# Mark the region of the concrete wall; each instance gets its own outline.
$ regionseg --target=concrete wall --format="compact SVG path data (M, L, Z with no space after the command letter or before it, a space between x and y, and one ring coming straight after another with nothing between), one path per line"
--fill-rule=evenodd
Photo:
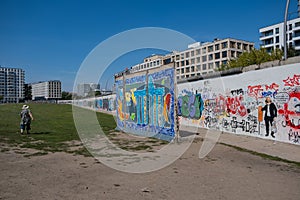
M186 83L178 85L178 93L180 124L184 125L215 129L233 133L246 135L292 143L293 144L299 144L300 138L300 68L300 64L290 64L290 65L245 72L241 74ZM276 122L278 131L273 139L270 135L265 137L265 124L264 120L260 122L258 119L258 106L264 106L265 97L270 97L278 108L278 115Z
M300 145L300 64L295 64L291 64L250 71L235 75L192 82L178 84L178 103L179 121L180 125L184 125L205 128L215 129L236 134L248 135L265 139L270 139ZM265 136L265 123L263 119L260 123L258 119L258 106L265 106L264 100L268 95L275 104L278 110L278 116L276 120L276 124L278 130L274 138ZM106 104L103 99L108 99L111 105L115 105L116 95L101 97L94 99L86 99L75 102L77 105L101 111L107 111L111 113L116 113L116 108L120 108L119 104L107 108ZM129 119L131 115L128 106L127 111ZM159 115L163 122L164 115ZM127 91L130 95L131 85Z

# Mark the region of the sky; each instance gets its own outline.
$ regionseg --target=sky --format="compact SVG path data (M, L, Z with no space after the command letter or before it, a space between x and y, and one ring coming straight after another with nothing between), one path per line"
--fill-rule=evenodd
M0 0L0 65L4 67L13 67L25 69L25 82L28 83L49 80L62 80L62 91L72 91L76 74L85 58L98 44L115 35L131 29L146 27L160 27L175 30L187 35L197 41L204 42L211 41L215 38L234 38L254 42L256 48L259 48L259 28L278 23L283 21L286 2L285 0L231 0L223 1L217 0L213 1L189 0L182 1L172 0L153 0L149 1L139 0L98 0L94 1L90 0ZM110 65L100 80L101 88L110 89L113 81L113 74L126 68L141 62L143 58L153 54L162 54L167 52L156 49L142 49L122 55ZM297 11L297 0L290 0L290 13Z

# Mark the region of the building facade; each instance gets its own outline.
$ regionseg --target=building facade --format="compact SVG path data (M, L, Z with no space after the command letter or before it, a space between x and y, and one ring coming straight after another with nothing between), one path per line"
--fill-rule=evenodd
M216 39L212 42L208 42L204 43L197 42L189 45L187 49L183 51L175 51L169 54L165 55L153 55L144 59L142 63L133 66L129 69L125 69L124 73L132 73L142 71L153 68L161 67L162 66L173 62L175 66L176 70L176 76L177 80L182 80L211 73L215 71L223 65L227 64L229 60L235 59L244 52L250 52L254 47L254 43L230 38L225 39ZM121 76L124 72L119 72L121 73L115 74L115 78Z
M82 83L77 85L77 95L83 97L84 97L88 96L90 92L93 92L100 91L100 84L94 83Z
M214 72L223 65L227 64L229 60L235 59L244 52L250 52L254 47L254 43L230 38L225 39L216 39L212 42L201 43L199 42L189 45L187 50L179 52L173 52L173 55L171 55L171 60L175 63L177 80L189 78L196 76L199 76Z
M271 52L277 48L281 50L284 45L284 22L265 27L259 29L260 35L261 47L265 47L268 52ZM288 47L294 47L296 51L300 51L300 18L298 18L287 21L287 30L286 28L287 34L287 43Z
M0 67L0 95L1 97L0 102L5 103L19 103L19 101L24 99L24 88L25 74L24 70L17 68L10 68Z
M31 84L32 90L32 100L56 100L61 98L61 82L57 80L53 80L49 81L46 81L34 83Z
M164 56L162 55L151 55L151 56L144 58L143 62L134 66L133 65L130 69L131 74L132 73L145 70L152 68L154 68L159 67L163 65Z

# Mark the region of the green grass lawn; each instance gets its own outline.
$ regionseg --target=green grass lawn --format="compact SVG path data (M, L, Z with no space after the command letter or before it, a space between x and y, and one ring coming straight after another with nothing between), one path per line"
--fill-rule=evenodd
M29 104L31 110L33 114L34 120L31 125L32 129L30 135L20 135L20 113L22 104L6 104L0 105L0 143L4 143L13 146L17 146L23 148L33 148L41 151L40 154L51 152L64 151L68 152L69 145L66 142L73 141L78 141L80 140L75 127L72 114L72 105L54 104ZM107 133L115 129L116 125L112 115L97 113L98 120L103 128L103 131ZM83 146L82 148L73 152L74 153L88 155L88 153ZM82 112L93 112L86 110Z

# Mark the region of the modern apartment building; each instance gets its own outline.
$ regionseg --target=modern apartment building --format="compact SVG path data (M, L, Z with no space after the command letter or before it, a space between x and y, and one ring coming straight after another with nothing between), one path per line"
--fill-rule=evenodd
M61 82L57 80L53 80L49 81L46 81L34 83L31 84L32 90L32 100L56 100L61 98Z
M9 68L1 67L0 65L0 95L1 97L0 102L5 103L17 103L21 100L24 99L24 86L25 74L24 70L17 68Z
M259 29L260 35L261 47L264 47L269 52L277 48L281 49L284 45L284 23L282 22L277 24L265 27ZM288 47L294 47L298 52L300 49L300 18L298 18L287 21L287 30L286 28L287 34L287 43Z
M224 39L216 39L212 42L202 43L198 42L188 45L188 49L181 51L175 51L169 54L165 55L153 55L144 59L142 63L133 66L129 69L126 69L125 72L133 73L146 70L151 68L155 68L172 62L175 64L177 80L181 80L214 72L216 70L223 65L227 64L229 60L235 59L244 52L250 52L254 47L254 43L230 38ZM121 76L124 72L119 72L121 73L115 74L115 77Z
M174 52L170 55L171 57L171 61L175 62L177 80L179 80L199 76L213 72L223 65L227 64L228 61L237 58L241 53L251 51L254 47L254 43L230 38L225 39L216 39L212 42L201 43L199 42L189 45L187 50L179 52Z

